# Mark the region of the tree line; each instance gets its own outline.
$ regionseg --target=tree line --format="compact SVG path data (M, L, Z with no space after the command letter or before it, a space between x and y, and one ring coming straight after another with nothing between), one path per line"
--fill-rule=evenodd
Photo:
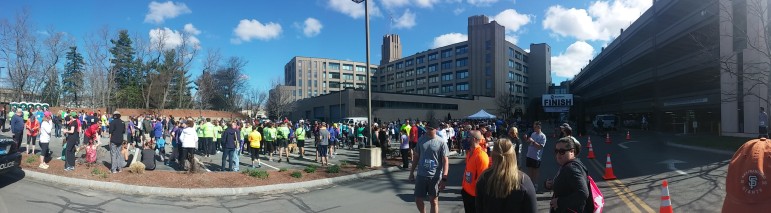
M14 20L0 20L0 61L5 61L8 75L3 82L12 92L14 101L36 101L49 103L53 106L79 107L164 109L188 108L236 111L246 108L257 109L266 101L266 92L248 88L248 77L243 72L248 61L240 56L223 59L218 50L207 50L201 74L194 80L191 74L191 64L198 56L201 48L194 37L185 32L181 32L181 42L170 44L171 35L163 32L153 39L130 34L127 30L112 30L106 26L83 37L80 46L73 35L50 28L42 34L30 20L29 10L23 10L15 15Z

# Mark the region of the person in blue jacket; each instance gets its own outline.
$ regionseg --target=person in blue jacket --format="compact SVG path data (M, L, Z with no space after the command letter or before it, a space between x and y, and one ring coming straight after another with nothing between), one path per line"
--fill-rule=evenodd
M21 109L17 109L15 115L12 117L11 122L11 130L13 134L13 139L15 143L16 141L16 146L17 150L20 148L24 131L24 120L22 116L23 112Z

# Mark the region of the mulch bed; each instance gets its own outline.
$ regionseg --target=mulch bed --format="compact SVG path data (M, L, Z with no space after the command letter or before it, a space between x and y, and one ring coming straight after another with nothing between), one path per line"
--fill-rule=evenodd
M307 173L301 170L274 171L267 171L269 175L267 179L261 179L239 172L209 172L192 174L185 172L163 171L146 171L142 174L129 173L127 169L112 175L104 165L77 165L74 171L64 171L64 161L54 159L49 163L50 167L47 169L38 169L39 161L37 158L34 162L28 161L29 155L23 154L22 164L21 167L26 170L67 177L100 181L120 183L134 185L173 188L230 188L256 186L300 182L333 177L342 176L374 170L367 168L359 169L356 165L352 164L341 166L339 173L328 173L326 167L318 167L314 173ZM289 175L295 171L302 173L302 178L296 178Z

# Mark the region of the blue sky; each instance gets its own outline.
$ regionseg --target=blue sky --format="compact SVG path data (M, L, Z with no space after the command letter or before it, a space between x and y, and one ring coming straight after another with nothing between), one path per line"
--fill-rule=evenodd
M271 80L283 78L283 67L294 55L364 61L364 7L348 0L204 1L103 1L93 0L71 1L0 1L0 20L12 20L17 12L27 7L40 37L45 37L45 30L50 27L67 33L76 39L77 45L82 46L85 36L107 26L115 33L119 29L126 29L132 34L150 39L152 31L179 35L183 32L194 37L200 50L191 68L194 77L199 75L206 51L218 49L224 57L239 56L249 61L245 69L251 88L268 89ZM375 64L379 63L381 39L384 34L393 33L400 35L405 56L440 45L463 40L467 30L467 17L474 15L486 15L496 20L507 28L507 39L525 49L532 43L548 43L552 48L552 81L557 83L574 75L604 46L611 42L621 28L625 28L652 4L651 0L406 0L370 0L371 61Z

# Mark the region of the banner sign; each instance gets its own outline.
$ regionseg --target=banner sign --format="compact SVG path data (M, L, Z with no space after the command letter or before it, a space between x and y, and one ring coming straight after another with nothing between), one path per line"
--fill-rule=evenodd
M569 107L573 105L573 95L571 94L545 94L543 95L542 96L542 106L546 108L547 107Z

